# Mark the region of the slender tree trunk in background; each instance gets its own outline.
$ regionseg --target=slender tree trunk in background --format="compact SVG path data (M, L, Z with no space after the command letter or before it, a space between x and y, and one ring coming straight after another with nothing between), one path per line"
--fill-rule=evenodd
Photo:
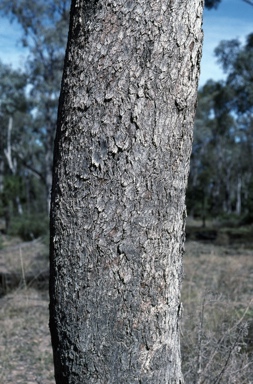
M4 151L7 161L9 167L13 175L15 176L17 172L17 162L16 158L13 158L12 153L12 149L11 136L13 125L13 118L11 117L10 116L9 121L7 133L7 147ZM15 200L17 208L19 215L23 215L23 210L20 199L19 195L18 194L15 198Z
M185 218L185 190L188 176L202 39L202 14L203 2L199 0L152 0L124 1L120 0L94 1L74 0L72 4L70 31L61 93L55 151L51 217L51 237L50 324L54 356L56 384L61 384L182 383L179 331L181 281Z
M236 204L236 213L238 216L241 215L241 195L242 185L242 181L241 176L238 176L237 183Z
M4 163L3 158L0 157L0 194L2 194L4 189Z

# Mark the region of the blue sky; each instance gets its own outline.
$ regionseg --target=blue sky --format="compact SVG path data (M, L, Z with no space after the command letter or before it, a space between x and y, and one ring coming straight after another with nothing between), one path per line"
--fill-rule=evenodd
M16 23L11 23L5 18L0 18L0 57L1 61L7 64L11 64L13 68L24 67L24 63L28 53L28 50L23 48L20 39L22 35L22 30L20 26Z
M221 40L228 40L234 38L238 38L243 42L246 35L253 31L253 7L249 5L242 0L222 0L221 4L217 10L205 11L204 16L204 40L202 64L201 70L200 85L202 85L210 78L217 80L224 78L224 74L216 62L213 52L215 48ZM13 68L23 67L28 51L24 49L19 41L22 34L21 28L15 23L10 24L8 19L0 18L0 59L5 63L12 64Z
M216 59L214 55L214 50L221 40L228 40L238 38L243 43L246 37L249 33L253 33L253 7L241 0L223 0L217 10L213 10L209 11L205 10L203 24L204 36L203 52L200 81L200 85L202 85L209 79L219 80L225 77L221 69L216 62Z

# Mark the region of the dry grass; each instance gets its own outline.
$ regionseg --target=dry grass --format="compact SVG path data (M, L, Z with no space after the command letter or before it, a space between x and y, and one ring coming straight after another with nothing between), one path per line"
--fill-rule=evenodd
M19 383L26 384L54 384L51 343L48 326L48 302L47 283L44 282L44 290L40 291L31 288L35 285L38 286L38 279L44 271L48 271L48 258L46 254L45 246L41 241L23 242L18 238L3 237L3 247L0 251L0 270L1 276L4 276L0 292L5 295L0 298L0 383L6 384L8 383L15 384Z
M29 277L33 276L34 279L38 278L41 274L48 270L49 265L48 256L48 252L47 248L40 239L28 242L24 242L18 237L13 238L5 236L2 236L3 246L0 250L0 273L4 273L15 278L22 280L24 275Z
M185 374L185 382L192 384L252 384L253 373L251 363L253 347L253 306L251 302L253 295L253 250L224 246L220 246L191 241L186 243L186 251L184 263L185 269L182 297L184 308L182 326L182 334L183 366ZM54 384L52 355L48 325L48 300L47 291L37 291L29 284L25 284L26 274L31 272L35 275L48 268L48 262L44 255L46 250L40 242L21 243L18 239L9 239L4 248L0 252L0 267L19 276L20 280L19 288L10 291L0 299L0 383L7 384ZM252 333L247 336L247 327L252 324Z
M184 304L182 345L183 363L186 383L207 384L225 383L230 384L253 384L253 369L252 362L253 342L252 338L253 330L253 251L240 248L220 246L189 241L186 245L185 266L185 275L182 294L182 300Z
M204 244L197 242L188 242L186 245L186 251L184 261L184 269L185 273L183 289L183 301L189 303L202 296L204 292L209 292L221 294L228 300L235 305L240 303L247 306L251 299L253 294L253 251L240 248L225 247L208 244Z
M22 289L11 293L1 298L0 311L0 382L6 384L54 384L53 371L52 355L48 325L48 296L44 293L38 292L32 289Z

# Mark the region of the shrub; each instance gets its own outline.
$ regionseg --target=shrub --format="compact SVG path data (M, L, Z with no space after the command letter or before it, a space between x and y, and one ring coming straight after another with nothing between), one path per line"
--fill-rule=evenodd
M24 215L13 218L11 221L9 232L8 234L12 236L19 236L25 241L29 241L40 237L47 238L49 233L49 218L45 215L35 214L33 215Z

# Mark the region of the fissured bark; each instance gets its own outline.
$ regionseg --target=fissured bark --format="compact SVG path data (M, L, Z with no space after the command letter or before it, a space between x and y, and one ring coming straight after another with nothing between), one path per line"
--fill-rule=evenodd
M202 40L202 16L203 2L199 0L96 0L90 1L76 0L72 2L70 30L61 92L55 150L51 216L51 239L50 324L54 354L56 384L122 384L142 384L183 383L180 359L180 294L185 217L185 192L189 167Z

